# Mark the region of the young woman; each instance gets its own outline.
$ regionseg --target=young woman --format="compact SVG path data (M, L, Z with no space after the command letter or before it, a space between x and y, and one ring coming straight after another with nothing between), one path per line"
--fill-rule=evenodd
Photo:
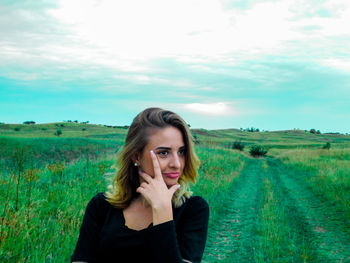
M182 118L175 113L158 108L148 108L136 116L127 133L125 144L120 152L117 164L117 171L108 192L96 194L87 205L75 251L71 258L72 262L147 262L158 263L200 262L204 251L207 235L209 215L209 207L207 202L199 196L193 196L188 184L195 182L199 161L195 153L189 128Z

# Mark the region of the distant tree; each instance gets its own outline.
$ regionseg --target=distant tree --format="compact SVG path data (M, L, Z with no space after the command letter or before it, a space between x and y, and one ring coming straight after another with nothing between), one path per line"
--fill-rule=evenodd
M321 134L320 130L318 130L317 129L316 134Z
M86 128L82 128L82 131L86 131Z
M309 132L313 134L316 134L316 130L314 129L310 129L310 131Z
M257 128L252 127L250 128L245 129L246 131L251 132L257 132L261 131Z
M78 123L78 120L74 120L74 123Z
M59 129L55 131L57 132L54 133L54 135L59 136L62 134L62 130Z
M331 145L328 141L325 145L324 144L322 148L325 149L329 150L331 147Z
M26 125L35 124L35 122L33 121L26 121L24 122L22 123L24 124L28 124Z
M64 124L60 124L60 127L65 127L65 125Z
M71 123L73 121L71 120L67 120L67 122Z
M15 127L14 130L16 131L20 131L22 129L19 127Z

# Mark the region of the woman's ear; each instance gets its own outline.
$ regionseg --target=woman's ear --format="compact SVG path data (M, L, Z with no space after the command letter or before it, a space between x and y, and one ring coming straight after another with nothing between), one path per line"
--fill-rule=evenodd
M133 163L138 163L139 165L139 155L140 154L136 153L132 156L131 160L132 158Z

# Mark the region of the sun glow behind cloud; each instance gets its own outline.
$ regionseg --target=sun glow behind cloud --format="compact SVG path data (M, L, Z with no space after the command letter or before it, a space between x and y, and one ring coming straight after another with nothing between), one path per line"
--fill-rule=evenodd
M220 102L216 102L218 103L195 103L185 104L184 106L187 110L191 111L207 116L209 115L214 116L232 116L237 114L238 112L234 110L230 104L231 103Z

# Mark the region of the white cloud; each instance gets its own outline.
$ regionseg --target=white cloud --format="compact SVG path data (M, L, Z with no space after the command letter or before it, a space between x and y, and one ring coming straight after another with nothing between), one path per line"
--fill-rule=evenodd
M350 58L346 59L342 59L332 58L333 59L328 59L321 61L324 66L335 68L342 71L349 73L350 73Z
M28 81L36 80L38 79L38 75L36 73L32 73L16 72L3 72L5 73L0 73L1 76L12 79Z
M198 113L201 115L222 116L230 116L237 115L238 111L232 107L231 103L223 102L218 102L216 103L195 103L183 104L183 107L188 110L193 112Z
M179 63L191 64L191 68L203 72L215 72L215 66L208 64L213 63L234 67L243 61L256 60L262 57L284 55L288 57L306 57L315 61L333 58L336 54L338 46L347 47L350 41L346 39L350 33L345 25L350 24L350 3L346 0L330 0L317 5L315 1L307 0L252 1L247 9L226 9L219 0L200 1L196 0L153 0L145 1L131 0L127 1L111 0L58 0L56 6L38 10L22 10L19 5L2 12L0 22L9 26L0 28L0 67L11 65L35 66L54 69L62 66L85 67L103 67L118 71L138 73L144 75L161 70L152 66L151 61L158 58L170 58ZM135 79L140 82L162 82L162 79L149 78L151 79ZM325 16L317 15L324 10L330 14ZM184 85L183 81L179 80L175 86ZM333 39L334 36L344 38Z
M178 79L176 80L164 78L145 75L126 75L118 74L120 75L115 75L114 78L119 79L125 80L136 83L143 84L157 84L175 87L184 87L182 88L188 87L186 88L194 87L197 85L187 80Z

